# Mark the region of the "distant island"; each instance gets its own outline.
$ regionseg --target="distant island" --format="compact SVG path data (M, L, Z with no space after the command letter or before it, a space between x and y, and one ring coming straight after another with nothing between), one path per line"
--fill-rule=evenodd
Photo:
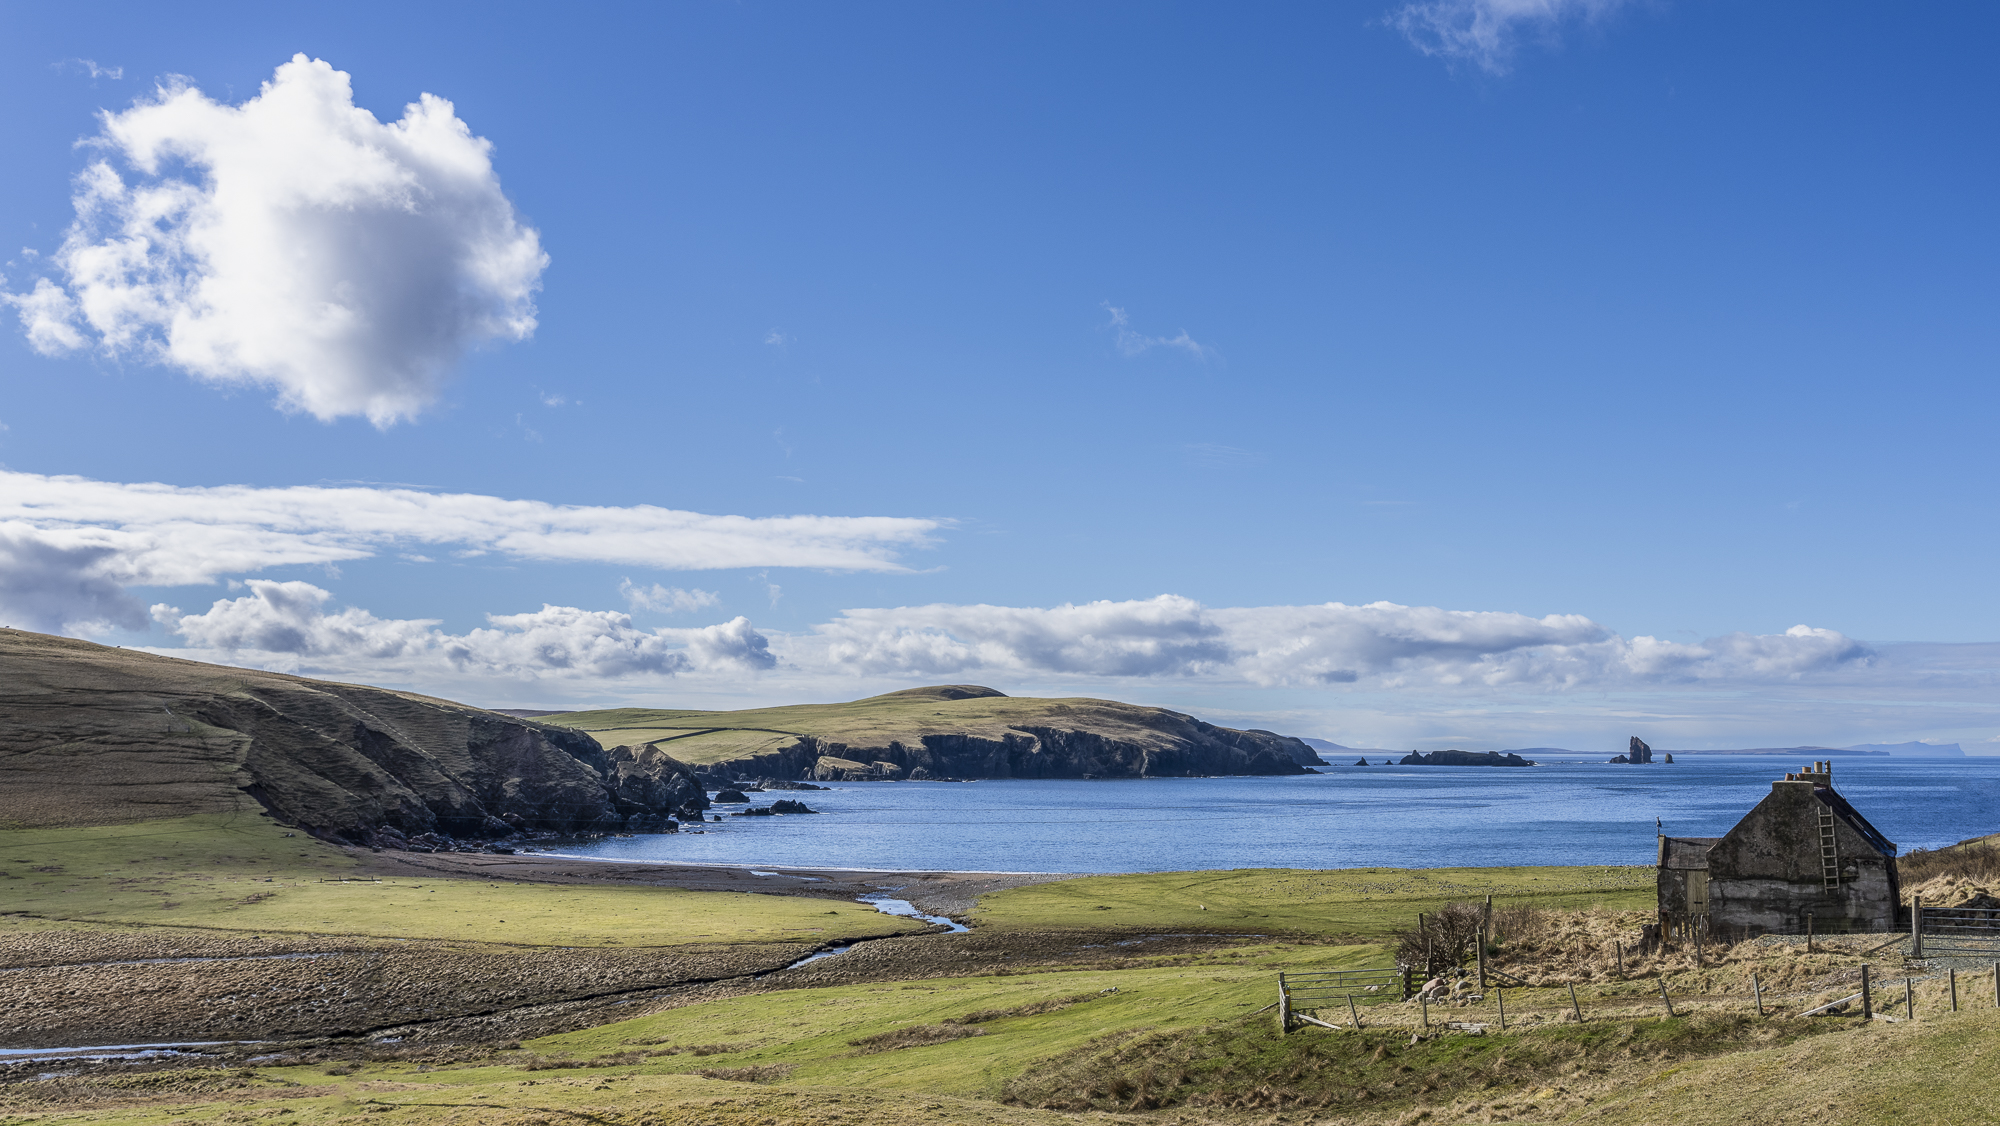
M1447 766L1515 767L1533 766L1538 764L1513 753L1492 752L1472 752L1456 750L1444 750L1428 753L1412 752L1399 760L1398 765Z

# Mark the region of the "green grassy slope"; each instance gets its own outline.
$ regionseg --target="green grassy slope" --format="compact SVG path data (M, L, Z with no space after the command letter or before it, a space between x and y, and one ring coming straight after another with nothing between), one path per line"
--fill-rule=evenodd
M1651 908L1655 897L1653 869L1633 867L1518 867L1508 868L1299 870L1263 869L1161 873L1077 878L996 892L983 897L973 917L978 925L1042 929L1133 928L1374 936L1414 925L1414 916L1448 902L1474 900L1491 893L1498 902L1531 902L1547 907L1635 910Z
M0 914L19 914L33 920L207 929L256 933L306 933L570 946L823 942L921 931L927 924L885 915L859 903L663 888L587 887L433 878L356 882L356 859L339 849L256 816L204 816L96 828L0 831Z

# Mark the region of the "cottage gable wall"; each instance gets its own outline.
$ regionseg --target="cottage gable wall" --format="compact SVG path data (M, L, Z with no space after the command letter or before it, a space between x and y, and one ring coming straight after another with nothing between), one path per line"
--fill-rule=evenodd
M1818 932L1885 931L1896 927L1899 900L1893 846L1831 788L1828 774L1807 774L1803 779L1780 781L1734 828L1708 848L1705 858L1708 924L1712 929L1752 933L1801 933L1808 912ZM1669 875L1663 846L1660 907L1663 922L1688 910L1686 886L1694 873ZM1830 814L1838 881L1829 888L1822 860L1822 814Z

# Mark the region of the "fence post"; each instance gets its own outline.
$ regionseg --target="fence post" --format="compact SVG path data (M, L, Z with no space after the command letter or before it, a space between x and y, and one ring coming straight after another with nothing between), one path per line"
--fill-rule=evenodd
M1660 994L1664 1003L1669 1017L1676 1016L1667 991L1667 985L1663 975L1659 981L1659 986Z
M1498 1003L1500 1031L1505 1031L1506 1027L1506 1019L1504 1005L1504 990L1496 989L1496 996Z
M1994 973L1995 999L1996 1007L2000 1007L2000 961L1994 962Z
M1405 966L1402 971L1402 991L1399 1000L1406 1002L1412 996L1411 985L1411 967ZM1996 968L2000 968L2000 963L1996 963ZM2000 991L1996 991L1996 996L2000 996Z
M1752 974L1753 993L1755 997L1756 1011L1760 1018L1766 1015L1762 1001L1761 992L1761 986L1758 974Z
M1907 1019L1914 1020L1914 1001L1913 978L1905 977L1905 1002Z
M1361 1027L1353 994L1348 994L1347 999L1353 1028L1358 1031Z
M1815 917L1813 912L1806 911L1806 922L1807 950L1809 954L1814 952L1814 941Z
M1958 994L1956 982L1956 967L1949 969L1948 974L1950 1006L1950 1011L1958 1012Z
M1912 958L1923 958L1923 933L1922 929L1923 911L1921 896L1913 896L1911 916L1913 949Z
M1477 936L1477 961L1478 987L1483 992L1487 987L1486 959L1487 955L1487 932L1483 925Z
M1290 1031L1290 1015L1289 1000L1285 982L1285 974L1281 973L1279 979L1278 1021L1280 1034L1285 1035Z
M1582 1023L1584 1019L1580 1009L1574 984L1572 983L1568 986L1572 1005L1573 1013L1578 1023Z
M1617 970L1622 980L1625 972L1622 957L1622 942L1614 942Z
M1873 1015L1870 981L1870 967L1864 963L1860 968L1862 1010L1863 1020L1871 1020Z
M1695 916L1691 925L1694 932L1695 948L1695 959L1698 969L1703 965L1703 922L1706 916Z

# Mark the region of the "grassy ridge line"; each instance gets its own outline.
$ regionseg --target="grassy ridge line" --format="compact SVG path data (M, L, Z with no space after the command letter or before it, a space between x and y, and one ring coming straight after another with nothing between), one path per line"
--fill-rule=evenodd
M1161 732L1151 725L1162 710L1091 698L1028 698L983 696L952 700L934 696L893 693L855 701L713 712L628 708L562 713L539 718L538 722L584 730L608 746L671 739L671 755L688 763L712 763L790 746L798 732L859 748L886 746L890 741L917 746L927 735L967 735L996 740L1018 733L1018 725L1087 726L1090 730L1142 746L1166 744Z
M0 914L22 914L43 920L271 933L301 933L566 946L721 944L785 941L812 943L910 933L924 929L923 922L889 916L857 903L730 892L696 892L670 888L598 887L425 877L343 884L359 867L353 855L255 816L207 815L88 829L15 830L0 832Z
M977 925L1043 929L1110 928L1304 934L1376 937L1414 925L1414 914L1452 902L1494 895L1496 901L1531 902L1545 907L1650 910L1656 895L1652 868L1515 867L1431 869L1256 869L1084 877L1006 890L984 896L972 917Z

